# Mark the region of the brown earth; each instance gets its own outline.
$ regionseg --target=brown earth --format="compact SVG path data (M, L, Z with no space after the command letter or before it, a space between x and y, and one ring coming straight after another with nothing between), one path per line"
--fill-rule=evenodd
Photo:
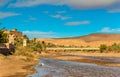
M37 63L38 62L34 60L32 61L27 61L26 57L20 56L9 56L5 57L7 56L1 56L0 54L0 77L24 77L28 74L34 73L36 71L32 68L30 67L34 65Z
M98 47L102 44L106 44L108 46L113 45L111 44L118 43L116 44L120 43L120 34L92 34L88 35L79 37L63 38L53 38L49 39L45 38L45 39L38 38L37 41L45 41L47 43L51 43L57 45L72 46L77 46L82 47L80 46L89 47L87 46L92 47Z
M87 42L99 41L103 41L114 40L112 41L120 40L119 37L120 39L120 34L108 34L96 33L97 34L92 34L84 36L72 38L74 39L79 38L77 39L81 39Z

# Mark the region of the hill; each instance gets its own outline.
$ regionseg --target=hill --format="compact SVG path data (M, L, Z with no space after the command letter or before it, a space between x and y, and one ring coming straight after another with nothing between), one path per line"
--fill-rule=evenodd
M99 41L103 41L114 40L112 41L118 40L116 41L120 40L120 34L105 34L97 33L95 34L91 34L83 36L78 37L64 38L60 38L63 39L78 39L83 40L87 42Z
M50 38L52 39L48 38L49 39L38 38L37 41L45 41L47 43L51 43L57 45L72 46L80 46L89 47L87 46L92 47L98 47L102 44L105 44L109 46L115 43L120 43L120 34L105 34L95 33L97 34L92 34L84 36L77 37L63 38Z

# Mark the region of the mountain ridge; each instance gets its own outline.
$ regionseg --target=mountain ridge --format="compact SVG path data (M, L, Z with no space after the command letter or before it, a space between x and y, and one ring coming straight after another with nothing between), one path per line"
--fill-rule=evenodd
M78 39L83 40L87 42L96 41L101 41L114 40L120 40L120 34L113 34L99 33L92 33L94 34L90 34L82 36L71 37L61 38L52 38L55 39Z

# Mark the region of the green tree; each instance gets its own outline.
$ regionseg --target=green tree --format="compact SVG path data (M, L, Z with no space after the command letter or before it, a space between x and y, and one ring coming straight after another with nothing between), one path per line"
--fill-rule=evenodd
M32 46L33 46L33 50L38 52L41 53L41 51L45 51L46 50L46 46L45 43L41 42L34 42Z
M120 44L118 44L114 43L111 47L110 45L111 51L116 52L120 52Z
M6 28L2 28L1 30L0 28L0 43L4 43L8 42L7 34L6 34L2 31ZM1 21L0 23L0 27L2 25Z
M7 34L4 33L2 29L0 29L0 43L7 43L8 41Z
M23 39L18 37L16 37L15 40L15 45L18 46L22 46L23 44Z
M45 51L46 49L46 44L43 40L41 46L42 46L42 50Z
M23 35L24 40L25 39L29 39L27 35Z
M99 48L100 48L100 51L101 53L105 51L106 49L107 51L107 46L105 44L101 44Z

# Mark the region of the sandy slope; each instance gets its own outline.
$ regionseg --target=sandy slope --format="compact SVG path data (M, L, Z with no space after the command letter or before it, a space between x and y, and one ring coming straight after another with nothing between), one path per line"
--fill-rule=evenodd
M31 62L28 62L22 59L25 59L25 57L19 56L11 56L7 57L3 56L0 56L0 77L25 77L26 74L33 73L35 70L31 68L31 66L36 64L36 62L35 61Z

